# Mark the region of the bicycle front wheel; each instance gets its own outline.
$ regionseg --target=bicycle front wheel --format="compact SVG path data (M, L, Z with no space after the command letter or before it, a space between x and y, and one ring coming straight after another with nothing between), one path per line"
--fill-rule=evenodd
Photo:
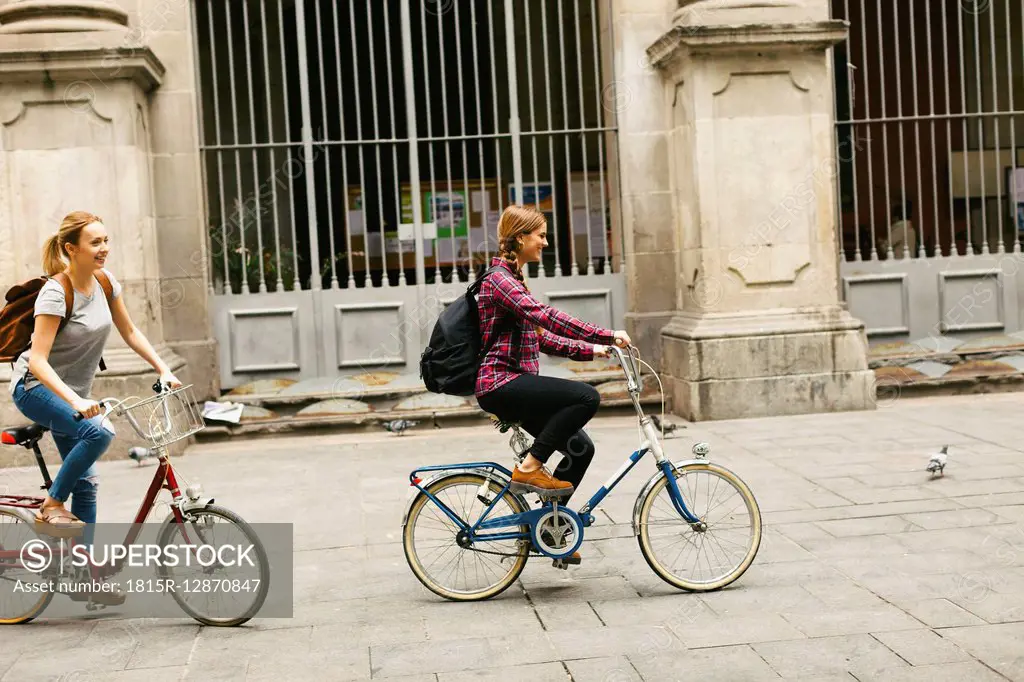
M439 596L455 601L477 601L496 596L513 584L524 568L528 558L530 545L528 540L478 540L470 546L460 534L460 527L424 493L420 492L412 504L403 534L404 551L410 568L423 585ZM493 500L500 496L487 518L496 518L528 511L519 498L508 492L502 495L504 486L479 474L461 474L442 479L430 485L427 490L465 523L472 526L488 507L478 496L482 490L489 491L485 499ZM492 531L530 533L528 524L501 528Z
M744 573L754 560L761 540L761 517L755 498L747 486L733 473L717 464L688 464L674 470L678 489L691 513L704 523L704 528L695 528L678 513L673 505L667 477L662 477L651 489L641 503L638 542L646 561L659 577L675 587L692 591L713 591L732 583Z
M226 627L241 625L256 615L266 599L270 586L270 562L265 549L253 528L234 512L218 506L210 505L185 512L184 524L170 516L157 541L160 546L188 544L211 546L216 554L220 547L231 546L253 547L252 554L247 555L251 561L239 561L236 565L228 566L215 563L205 566L199 564L173 567L164 565L157 569L158 577L171 580L175 583L171 595L182 610L195 620L205 625Z

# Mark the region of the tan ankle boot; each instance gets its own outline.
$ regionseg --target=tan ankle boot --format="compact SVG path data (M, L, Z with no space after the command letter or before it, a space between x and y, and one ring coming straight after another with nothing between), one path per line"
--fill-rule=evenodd
M559 496L570 495L574 490L574 486L567 482L554 478L542 466L531 472L522 472L517 465L513 472L511 489L516 492L532 492L544 495L552 495Z

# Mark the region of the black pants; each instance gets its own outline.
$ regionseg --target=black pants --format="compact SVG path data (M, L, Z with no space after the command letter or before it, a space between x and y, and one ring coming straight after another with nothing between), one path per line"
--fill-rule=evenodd
M600 395L593 386L578 381L527 374L517 378L495 390L477 397L481 408L505 421L519 422L535 439L529 453L545 464L556 449L564 456L554 474L556 478L570 483L577 489L596 451L592 440L580 429L595 415L600 403Z

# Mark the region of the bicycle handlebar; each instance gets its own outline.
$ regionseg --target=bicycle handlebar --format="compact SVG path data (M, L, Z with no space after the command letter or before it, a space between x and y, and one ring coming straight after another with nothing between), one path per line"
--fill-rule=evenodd
M612 345L608 347L614 351L621 366L626 376L628 390L633 391L640 389L637 380L637 371L632 354L621 348L616 345Z
M151 388L157 395L170 390L170 385L157 380ZM102 415L105 417L109 415L111 410L109 409L110 401L107 399L102 399L96 402L99 406L108 408L106 412ZM73 416L75 421L80 421L84 418L81 413L77 413Z

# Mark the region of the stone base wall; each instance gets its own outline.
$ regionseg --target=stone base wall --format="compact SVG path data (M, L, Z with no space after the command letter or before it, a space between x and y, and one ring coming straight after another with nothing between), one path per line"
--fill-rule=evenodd
M799 331L765 334L753 331L748 334L714 338L687 338L670 324L663 336L664 366L674 413L692 421L744 418L824 412L874 409L875 374L865 365L863 332L848 329L813 331Z

